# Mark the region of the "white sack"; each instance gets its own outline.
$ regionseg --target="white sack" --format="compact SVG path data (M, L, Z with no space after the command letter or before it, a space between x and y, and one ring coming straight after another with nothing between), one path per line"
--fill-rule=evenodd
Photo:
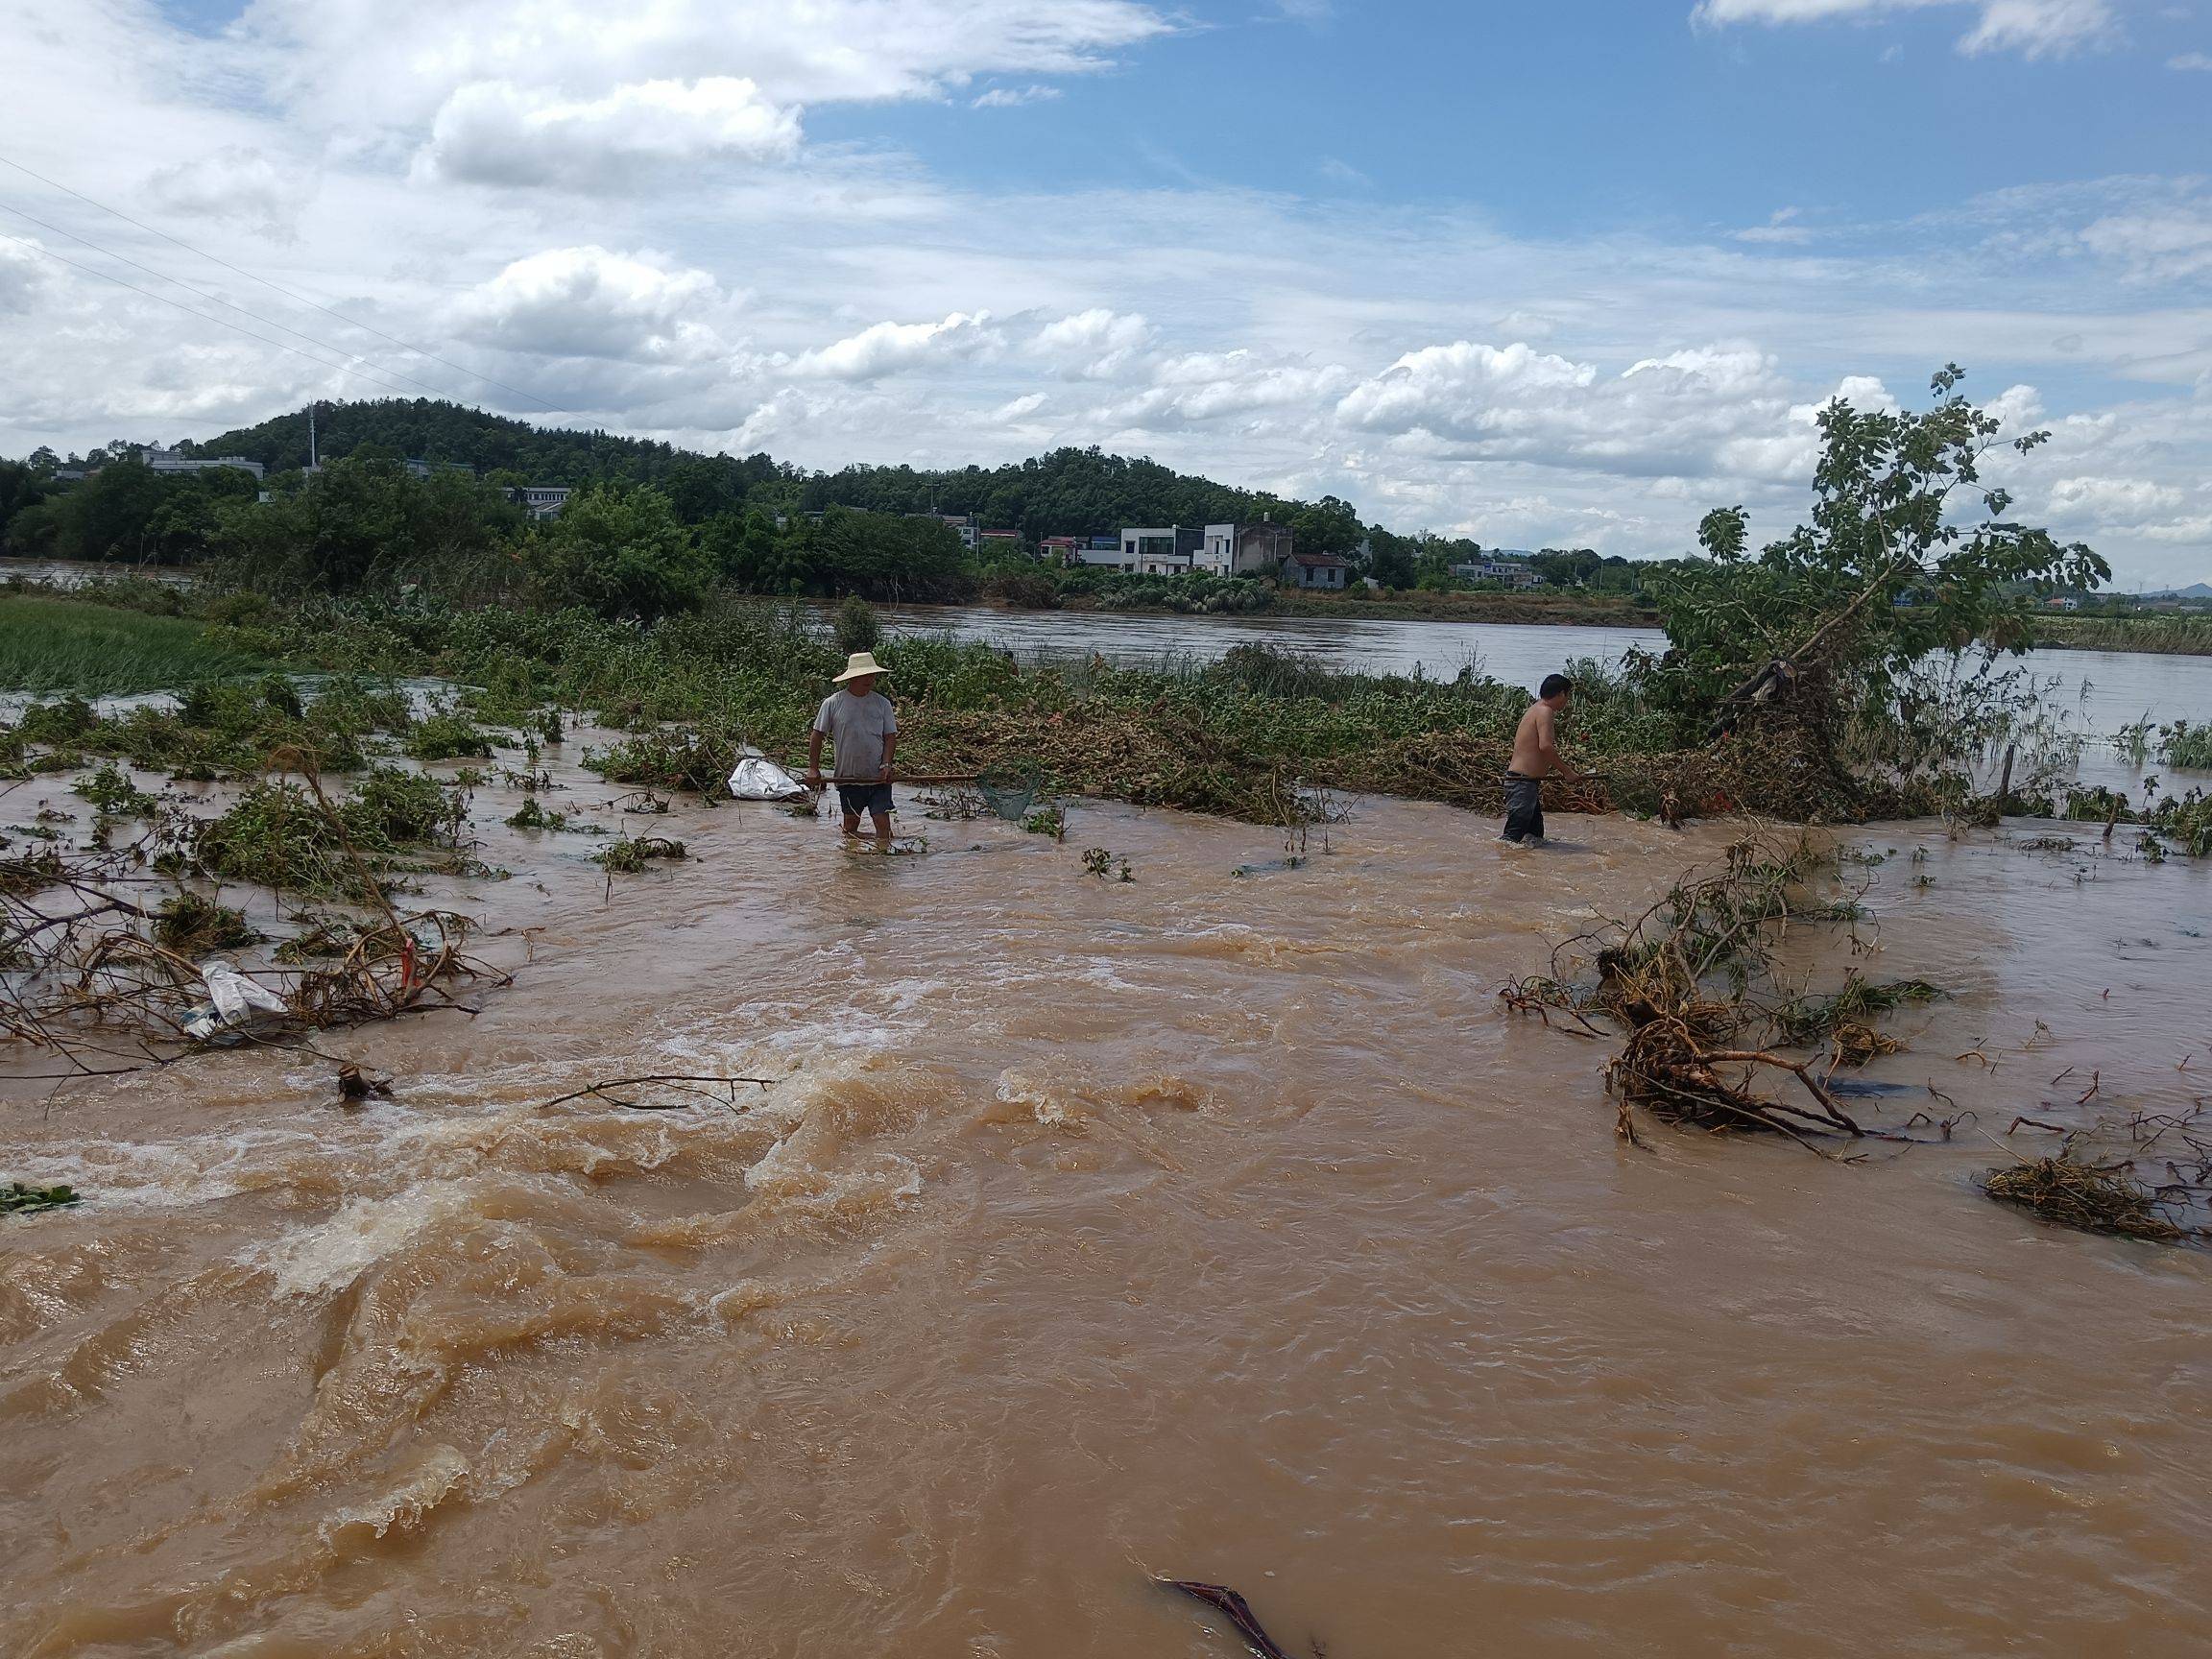
M780 801L791 799L806 792L797 781L772 761L758 756L741 758L730 777L728 786L733 797L739 800L763 801Z

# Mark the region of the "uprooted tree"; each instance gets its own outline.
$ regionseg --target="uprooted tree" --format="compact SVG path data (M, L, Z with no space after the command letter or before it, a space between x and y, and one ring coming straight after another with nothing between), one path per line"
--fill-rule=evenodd
M2024 651L2034 605L2056 590L2092 589L2110 578L2109 566L2094 550L2011 519L2012 494L1984 481L1984 461L2002 445L2025 457L2049 439L2044 430L2002 440L2000 420L1957 393L1963 372L1949 365L1932 380L1935 403L1925 411L1861 410L1839 397L1817 415L1821 443L1811 522L1751 555L1744 507L1720 508L1706 515L1698 534L1709 559L1685 562L1651 581L1671 648L1647 673L1648 695L1685 719L1709 721L1715 738L1746 724L1781 729L1807 761L1837 781L1848 781L1837 743L1844 721L1869 707L1894 711L1902 681L1932 653Z

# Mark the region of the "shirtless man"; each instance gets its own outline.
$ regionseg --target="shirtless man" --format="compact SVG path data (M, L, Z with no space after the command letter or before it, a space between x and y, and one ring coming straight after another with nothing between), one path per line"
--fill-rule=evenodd
M1505 775L1506 817L1501 840L1529 848L1543 845L1544 826L1541 804L1541 781L1548 776L1571 780L1584 775L1564 761L1556 743L1556 715L1570 703L1574 683L1556 672L1543 680L1537 696L1521 719L1515 734L1510 765Z

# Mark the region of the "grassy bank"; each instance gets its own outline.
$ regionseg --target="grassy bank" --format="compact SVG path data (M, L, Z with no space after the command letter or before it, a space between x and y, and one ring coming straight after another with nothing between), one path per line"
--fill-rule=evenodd
M197 620L117 609L103 604L41 595L0 595L0 689L102 695L173 688L252 670L262 664L253 654Z
M2136 617L2098 617L2054 616L2037 620L2036 643L2043 647L2182 655L2212 655L2212 615L2167 615Z
M44 703L0 730L0 774L55 774L110 757L183 778L248 778L307 758L325 772L358 772L383 755L484 756L490 742L560 741L566 710L624 734L585 757L611 781L714 795L744 745L794 762L842 654L805 606L729 598L650 626L568 612L355 601L241 607L233 595L194 600L204 613L252 619L205 625L200 647L218 661L266 661L331 676L305 698L282 676L200 684L178 708L103 718L80 699ZM1331 794L1389 794L1495 812L1524 689L1470 673L1448 679L1338 672L1256 645L1239 646L1217 661L1132 670L1091 660L1022 665L985 644L905 637L880 645L902 723L902 763L912 771L1043 773L1050 789L1279 824L1328 813ZM1808 822L1922 814L1960 805L1960 787L1846 781L1776 733L1710 744L1617 671L1570 664L1580 689L1561 727L1568 753L1602 780L1547 789L1557 807L1693 816L1744 810ZM381 682L423 674L467 686L456 709L425 714ZM2200 853L2211 814L2186 802L2182 846ZM2116 805L2093 793L2044 808L2102 818ZM149 619L119 612L113 623L127 629Z

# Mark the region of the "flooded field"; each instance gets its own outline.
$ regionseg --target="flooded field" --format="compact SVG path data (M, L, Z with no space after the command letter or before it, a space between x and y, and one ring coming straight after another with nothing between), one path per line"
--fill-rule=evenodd
M1911 1047L1871 1066L1870 1118L1954 1117L1954 1138L1831 1163L1780 1141L1614 1133L1602 1046L1503 1011L1493 994L1599 917L1635 913L1737 830L1571 818L1543 854L1499 849L1493 823L1442 807L1367 801L1296 869L1268 830L1078 803L1064 845L996 821L927 823L925 857L847 856L829 819L682 805L653 827L686 843L684 865L609 880L588 838L501 829L515 800L490 787L477 802L483 856L512 879L428 882L425 898L482 917L481 949L517 978L449 1012L67 1087L17 1079L0 1094L0 1174L80 1186L79 1208L0 1222L0 1565L8 1651L40 1655L1229 1655L1216 1619L1148 1585L1150 1573L1236 1585L1290 1650L1369 1655L2182 1653L2207 1647L2208 1256L2055 1231L1977 1193L2012 1119L2184 1109L2211 1088L2212 869L2145 861L2080 826L1863 831L1867 972L1926 975L1952 995L1891 1022ZM740 1077L735 1105L664 1087L562 1100L589 1083L661 1073ZM391 1074L392 1098L341 1107L338 1060ZM1088 847L1129 860L1129 882L1085 875ZM571 812L615 793L567 770Z

